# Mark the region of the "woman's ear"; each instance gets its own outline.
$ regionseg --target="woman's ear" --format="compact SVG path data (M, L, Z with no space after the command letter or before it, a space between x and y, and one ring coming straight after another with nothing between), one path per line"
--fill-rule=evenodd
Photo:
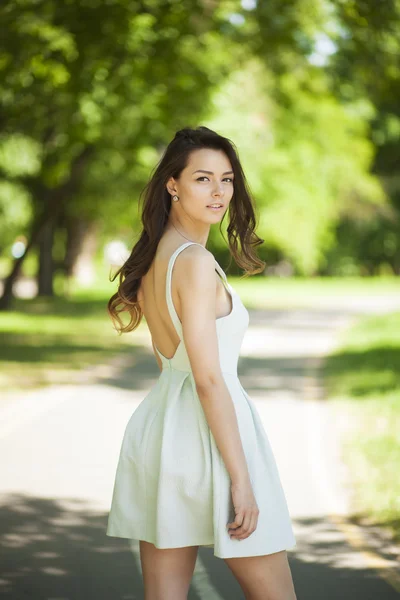
M174 195L177 193L176 186L176 182L174 178L173 177L169 177L171 178L167 181L166 187L167 191L172 195Z

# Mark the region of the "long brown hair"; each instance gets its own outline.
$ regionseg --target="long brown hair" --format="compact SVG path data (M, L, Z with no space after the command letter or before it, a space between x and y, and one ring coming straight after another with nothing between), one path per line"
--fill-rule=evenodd
M119 333L132 331L140 324L143 314L137 299L137 294L142 278L148 271L155 255L157 247L166 226L171 208L171 196L165 186L171 176L178 180L183 169L187 166L190 153L198 149L209 149L222 150L230 160L234 174L234 191L229 207L229 223L227 229L229 248L237 264L245 270L245 276L261 272L265 267L265 262L259 259L253 249L265 241L255 234L256 220L255 212L248 185L240 163L235 145L230 140L203 126L194 129L186 127L178 131L166 149L139 198L139 207L143 193L144 197L141 219L143 230L128 259L109 280L113 282L119 274L119 284L117 292L110 298L107 308L116 328ZM119 313L126 311L130 312L130 320L127 326L123 324Z

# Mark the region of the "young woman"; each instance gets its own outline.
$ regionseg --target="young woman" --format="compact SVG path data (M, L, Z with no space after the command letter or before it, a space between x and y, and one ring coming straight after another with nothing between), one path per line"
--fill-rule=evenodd
M249 313L229 283L223 270L206 246L211 225L220 223L228 210L229 248L238 265L248 273L260 272L265 265L255 254L253 248L264 241L255 234L255 214L245 178L235 147L231 141L204 127L180 129L168 146L146 187L142 216L143 230L128 259L114 277L119 276L119 288L109 301L109 311L119 332L133 331L144 316L150 330L154 350L161 373L155 384L132 415L126 427L118 463L106 535L140 540L140 553L146 600L182 600L187 598L199 546L213 546L215 556L225 559L248 599L255 600L296 600L295 593L286 551L296 545L286 501L272 450L256 408L238 379L237 366L241 344L249 322ZM130 320L125 326L119 314L129 310Z

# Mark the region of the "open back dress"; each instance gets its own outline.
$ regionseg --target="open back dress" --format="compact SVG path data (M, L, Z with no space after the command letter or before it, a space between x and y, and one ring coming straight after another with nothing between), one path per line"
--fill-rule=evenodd
M231 497L231 481L204 414L183 339L182 326L172 301L171 284L174 262L179 253L194 242L187 242L176 249L170 257L166 277L166 297L168 309L180 341L173 358L168 359L156 348L162 362L162 370L156 382L133 413L126 426L117 466L107 529L107 536L136 539L150 542L160 549L190 546L211 546L216 557L225 558L264 555L293 548L296 544L285 496L270 443L255 405L242 386L238 376L237 367L242 342L249 323L249 313L228 281L223 270L217 262L215 267L232 299L232 309L228 315L216 319L219 354L221 371L235 407L241 439L253 489L259 510L257 530L242 541L231 539L226 526L235 518Z

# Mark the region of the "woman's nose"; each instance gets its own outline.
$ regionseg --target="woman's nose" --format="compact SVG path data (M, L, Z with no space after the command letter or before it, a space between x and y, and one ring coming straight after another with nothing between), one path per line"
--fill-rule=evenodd
M216 195L223 195L223 187L222 183L219 183L217 182L215 187L214 190L213 194Z

